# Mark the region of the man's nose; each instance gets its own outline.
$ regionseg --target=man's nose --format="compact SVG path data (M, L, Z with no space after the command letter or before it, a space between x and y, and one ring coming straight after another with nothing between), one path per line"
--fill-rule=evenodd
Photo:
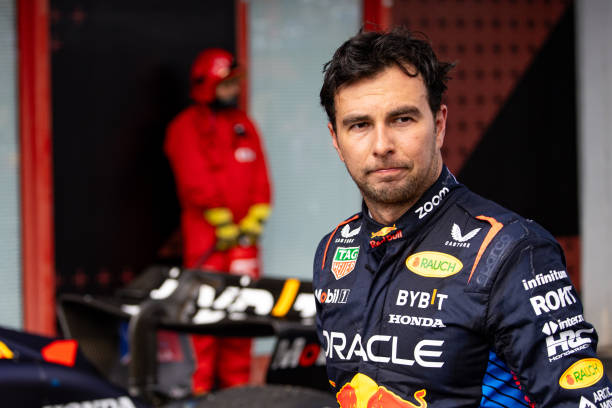
M388 155L394 151L394 141L393 137L391 133L387 127L383 125L377 125L374 130L373 155L383 157Z

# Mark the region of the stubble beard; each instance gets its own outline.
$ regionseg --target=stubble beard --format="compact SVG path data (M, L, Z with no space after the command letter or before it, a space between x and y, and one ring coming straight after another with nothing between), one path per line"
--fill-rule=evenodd
M435 155L435 149L432 149L430 160L430 166L414 172L414 164L412 161L405 163L401 166L395 166L406 168L409 173L402 179L395 182L389 182L381 181L376 184L368 182L367 177L367 170L362 177L358 177L346 167L349 173L361 192L366 202L371 202L383 206L404 206L414 204L427 189L436 180L432 178L438 165L439 158Z

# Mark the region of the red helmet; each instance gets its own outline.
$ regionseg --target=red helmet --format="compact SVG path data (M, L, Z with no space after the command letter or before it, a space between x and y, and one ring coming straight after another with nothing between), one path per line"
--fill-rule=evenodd
M217 85L224 80L231 78L237 74L236 64L232 54L222 49L215 48L211 48L200 53L196 58L192 66L191 73L191 98L198 103L209 103L215 100L215 93Z

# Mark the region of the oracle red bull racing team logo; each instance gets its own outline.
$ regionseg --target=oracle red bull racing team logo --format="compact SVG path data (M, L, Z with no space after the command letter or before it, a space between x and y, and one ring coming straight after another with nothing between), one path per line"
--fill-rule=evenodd
M350 382L345 384L337 394L336 397L340 408L425 408L428 406L425 400L426 390L424 389L415 392L413 396L416 403L405 400L383 386L379 386L376 382L366 375L358 372Z
M359 253L359 247L338 247L335 252L331 268L331 270L336 280L340 279L349 274L355 267L356 263Z

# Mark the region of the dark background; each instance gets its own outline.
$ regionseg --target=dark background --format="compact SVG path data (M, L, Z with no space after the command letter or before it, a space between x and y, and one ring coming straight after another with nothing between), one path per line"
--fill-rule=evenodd
M211 2L192 0L173 2L159 0L103 1L51 0L52 100L56 266L59 292L107 292L128 281L146 265L165 260L176 261L177 251L170 242L178 236L179 212L171 171L162 150L165 129L170 120L189 104L188 93L189 68L198 52L209 47L219 47L235 52L235 13L233 1Z

